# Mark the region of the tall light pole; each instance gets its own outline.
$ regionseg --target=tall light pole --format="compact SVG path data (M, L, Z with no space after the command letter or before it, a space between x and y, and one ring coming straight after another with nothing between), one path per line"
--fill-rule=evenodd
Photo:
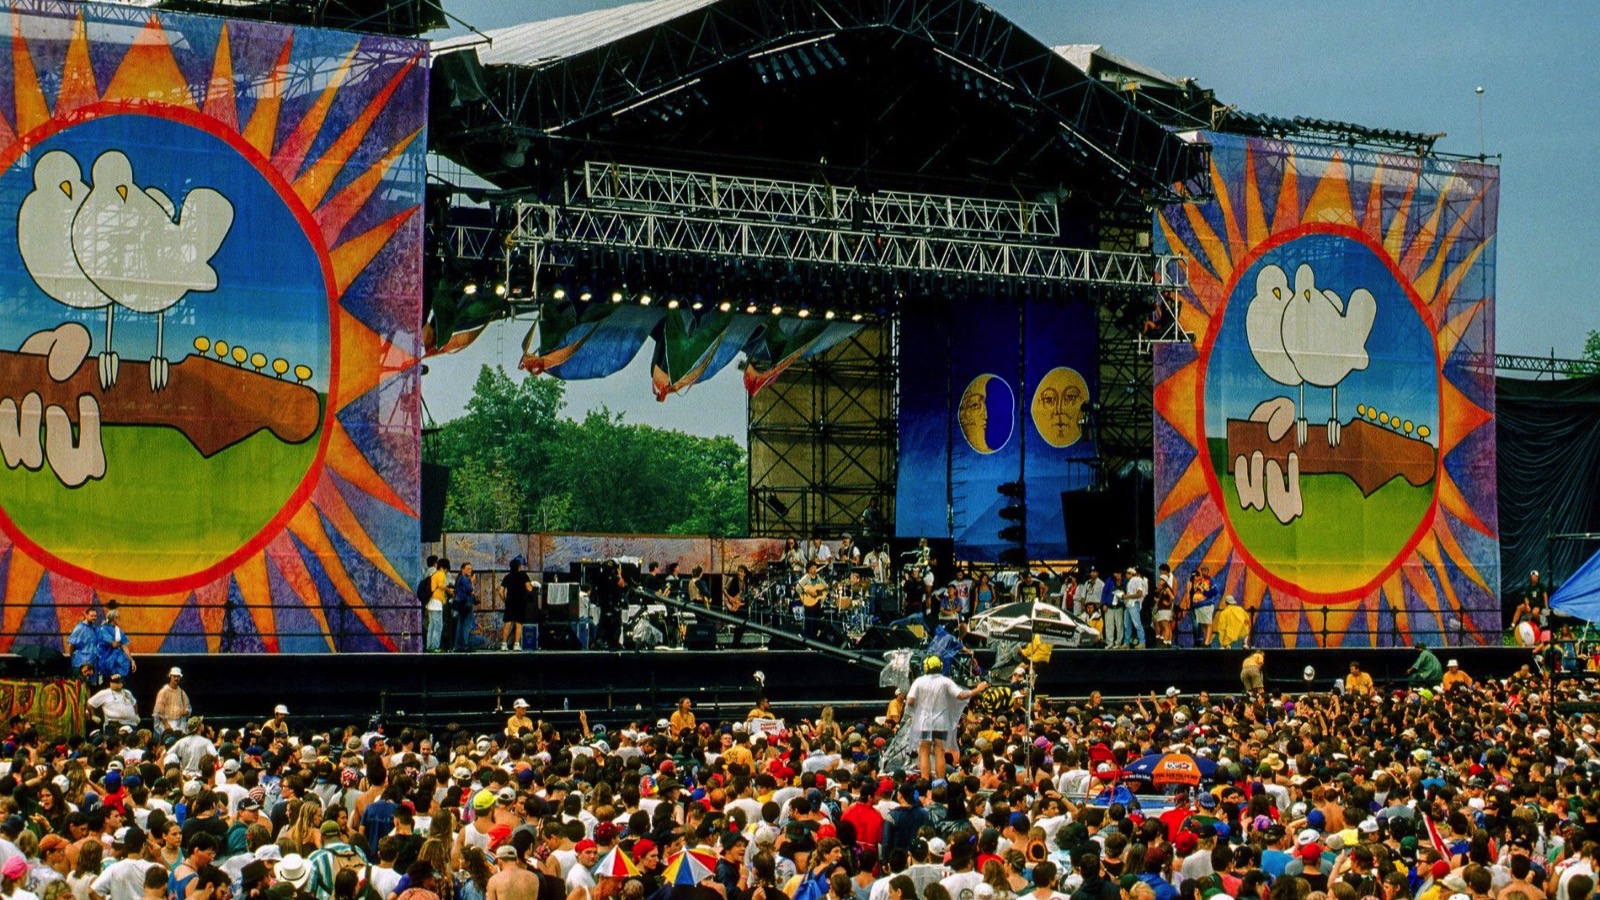
M1483 102L1485 89L1481 85L1476 87L1475 92L1477 97L1480 138L1480 160L1486 159L1486 146L1485 133L1484 110Z

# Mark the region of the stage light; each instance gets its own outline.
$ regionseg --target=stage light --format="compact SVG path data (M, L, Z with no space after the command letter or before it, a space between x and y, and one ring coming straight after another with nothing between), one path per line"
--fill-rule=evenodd
M697 311L701 310L705 304L699 300L694 300L691 305L691 309Z
M826 320L831 320L835 319L836 315L834 311L830 309L825 311L824 316Z
M468 281L463 287L462 290L465 295L471 296L476 294L478 287L476 283Z
M675 298L667 300L667 308L674 310L680 307L680 301Z
M863 319L863 314L858 312L851 315L851 322L861 322Z
M579 300L586 303L592 299L592 292L586 288L579 294Z
M731 302L725 300L720 303L718 307L720 311L725 313L730 311L732 307Z
M772 315L777 316L781 315L783 312L783 306L776 304L774 304L771 309Z
M613 291L611 295L611 302L615 304L623 302L624 297L621 291Z
M798 310L797 315L801 318L808 318L810 315L810 311L808 307L803 306Z
M558 286L553 291L552 295L555 300L559 301L565 299L566 293L562 287Z
M758 311L758 307L756 303L750 302L746 308L746 312L749 314L756 314Z
M642 305L647 306L651 304L652 300L651 296L647 293L641 293L638 298L638 302Z

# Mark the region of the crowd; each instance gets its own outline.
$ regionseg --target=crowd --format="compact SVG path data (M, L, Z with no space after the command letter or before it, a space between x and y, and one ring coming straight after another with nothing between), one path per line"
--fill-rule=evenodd
M529 718L525 702L496 732L390 730L379 721L329 732L296 727L285 707L246 727L217 729L202 720L117 721L100 702L101 726L87 738L47 743L21 717L11 720L0 778L0 895L10 900L214 900L232 895L283 898L642 900L1314 900L1586 900L1593 888L1600 838L1596 720L1579 681L1549 681L1525 669L1509 679L1475 681L1454 667L1415 666L1410 684L1384 687L1354 668L1336 693L1187 695L1177 690L1124 704L1100 697L1039 699L1026 710L1023 691L954 684L934 657L877 718L776 721L764 702L739 721L703 722L686 697L667 718L602 725L581 715L575 728ZM1171 754L1192 762L1199 784L1162 797L1124 780L1148 757ZM909 735L913 753L893 756Z

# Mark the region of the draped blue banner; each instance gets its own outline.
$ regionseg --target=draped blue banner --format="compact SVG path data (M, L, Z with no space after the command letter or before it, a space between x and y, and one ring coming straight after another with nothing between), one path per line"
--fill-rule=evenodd
M1095 447L1081 420L1096 384L1093 306L1083 302L1028 303L974 302L901 316L900 466L897 493L897 532L902 536L954 538L958 558L991 562L1010 545L998 535L1008 523L999 513L1009 501L998 492L1004 482L1025 481L1030 558L1060 558L1066 551L1059 492L1090 484Z
M1026 392L1024 425L1029 557L1036 559L1063 559L1067 554L1061 492L1093 487L1097 449L1094 429L1085 416L1085 406L1098 395L1097 348L1095 310L1091 302L1076 300L1065 303L1028 302L1025 323Z

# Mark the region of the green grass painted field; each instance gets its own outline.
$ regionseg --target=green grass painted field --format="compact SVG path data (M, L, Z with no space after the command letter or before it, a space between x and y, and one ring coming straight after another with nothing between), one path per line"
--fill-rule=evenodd
M48 468L0 470L0 505L23 533L57 558L109 577L136 580L171 579L204 569L231 554L268 524L304 477L316 454L319 435L294 446L263 431L205 460L179 432L167 427L105 426L102 431L107 477L67 490Z
M1350 478L1340 474L1301 475L1304 514L1285 526L1269 510L1241 509L1234 477L1220 466L1217 470L1224 499L1224 509L1236 535L1250 555L1278 577L1311 590L1326 593L1357 588L1374 578L1405 546L1433 503L1434 483L1414 487L1397 476L1365 499Z

